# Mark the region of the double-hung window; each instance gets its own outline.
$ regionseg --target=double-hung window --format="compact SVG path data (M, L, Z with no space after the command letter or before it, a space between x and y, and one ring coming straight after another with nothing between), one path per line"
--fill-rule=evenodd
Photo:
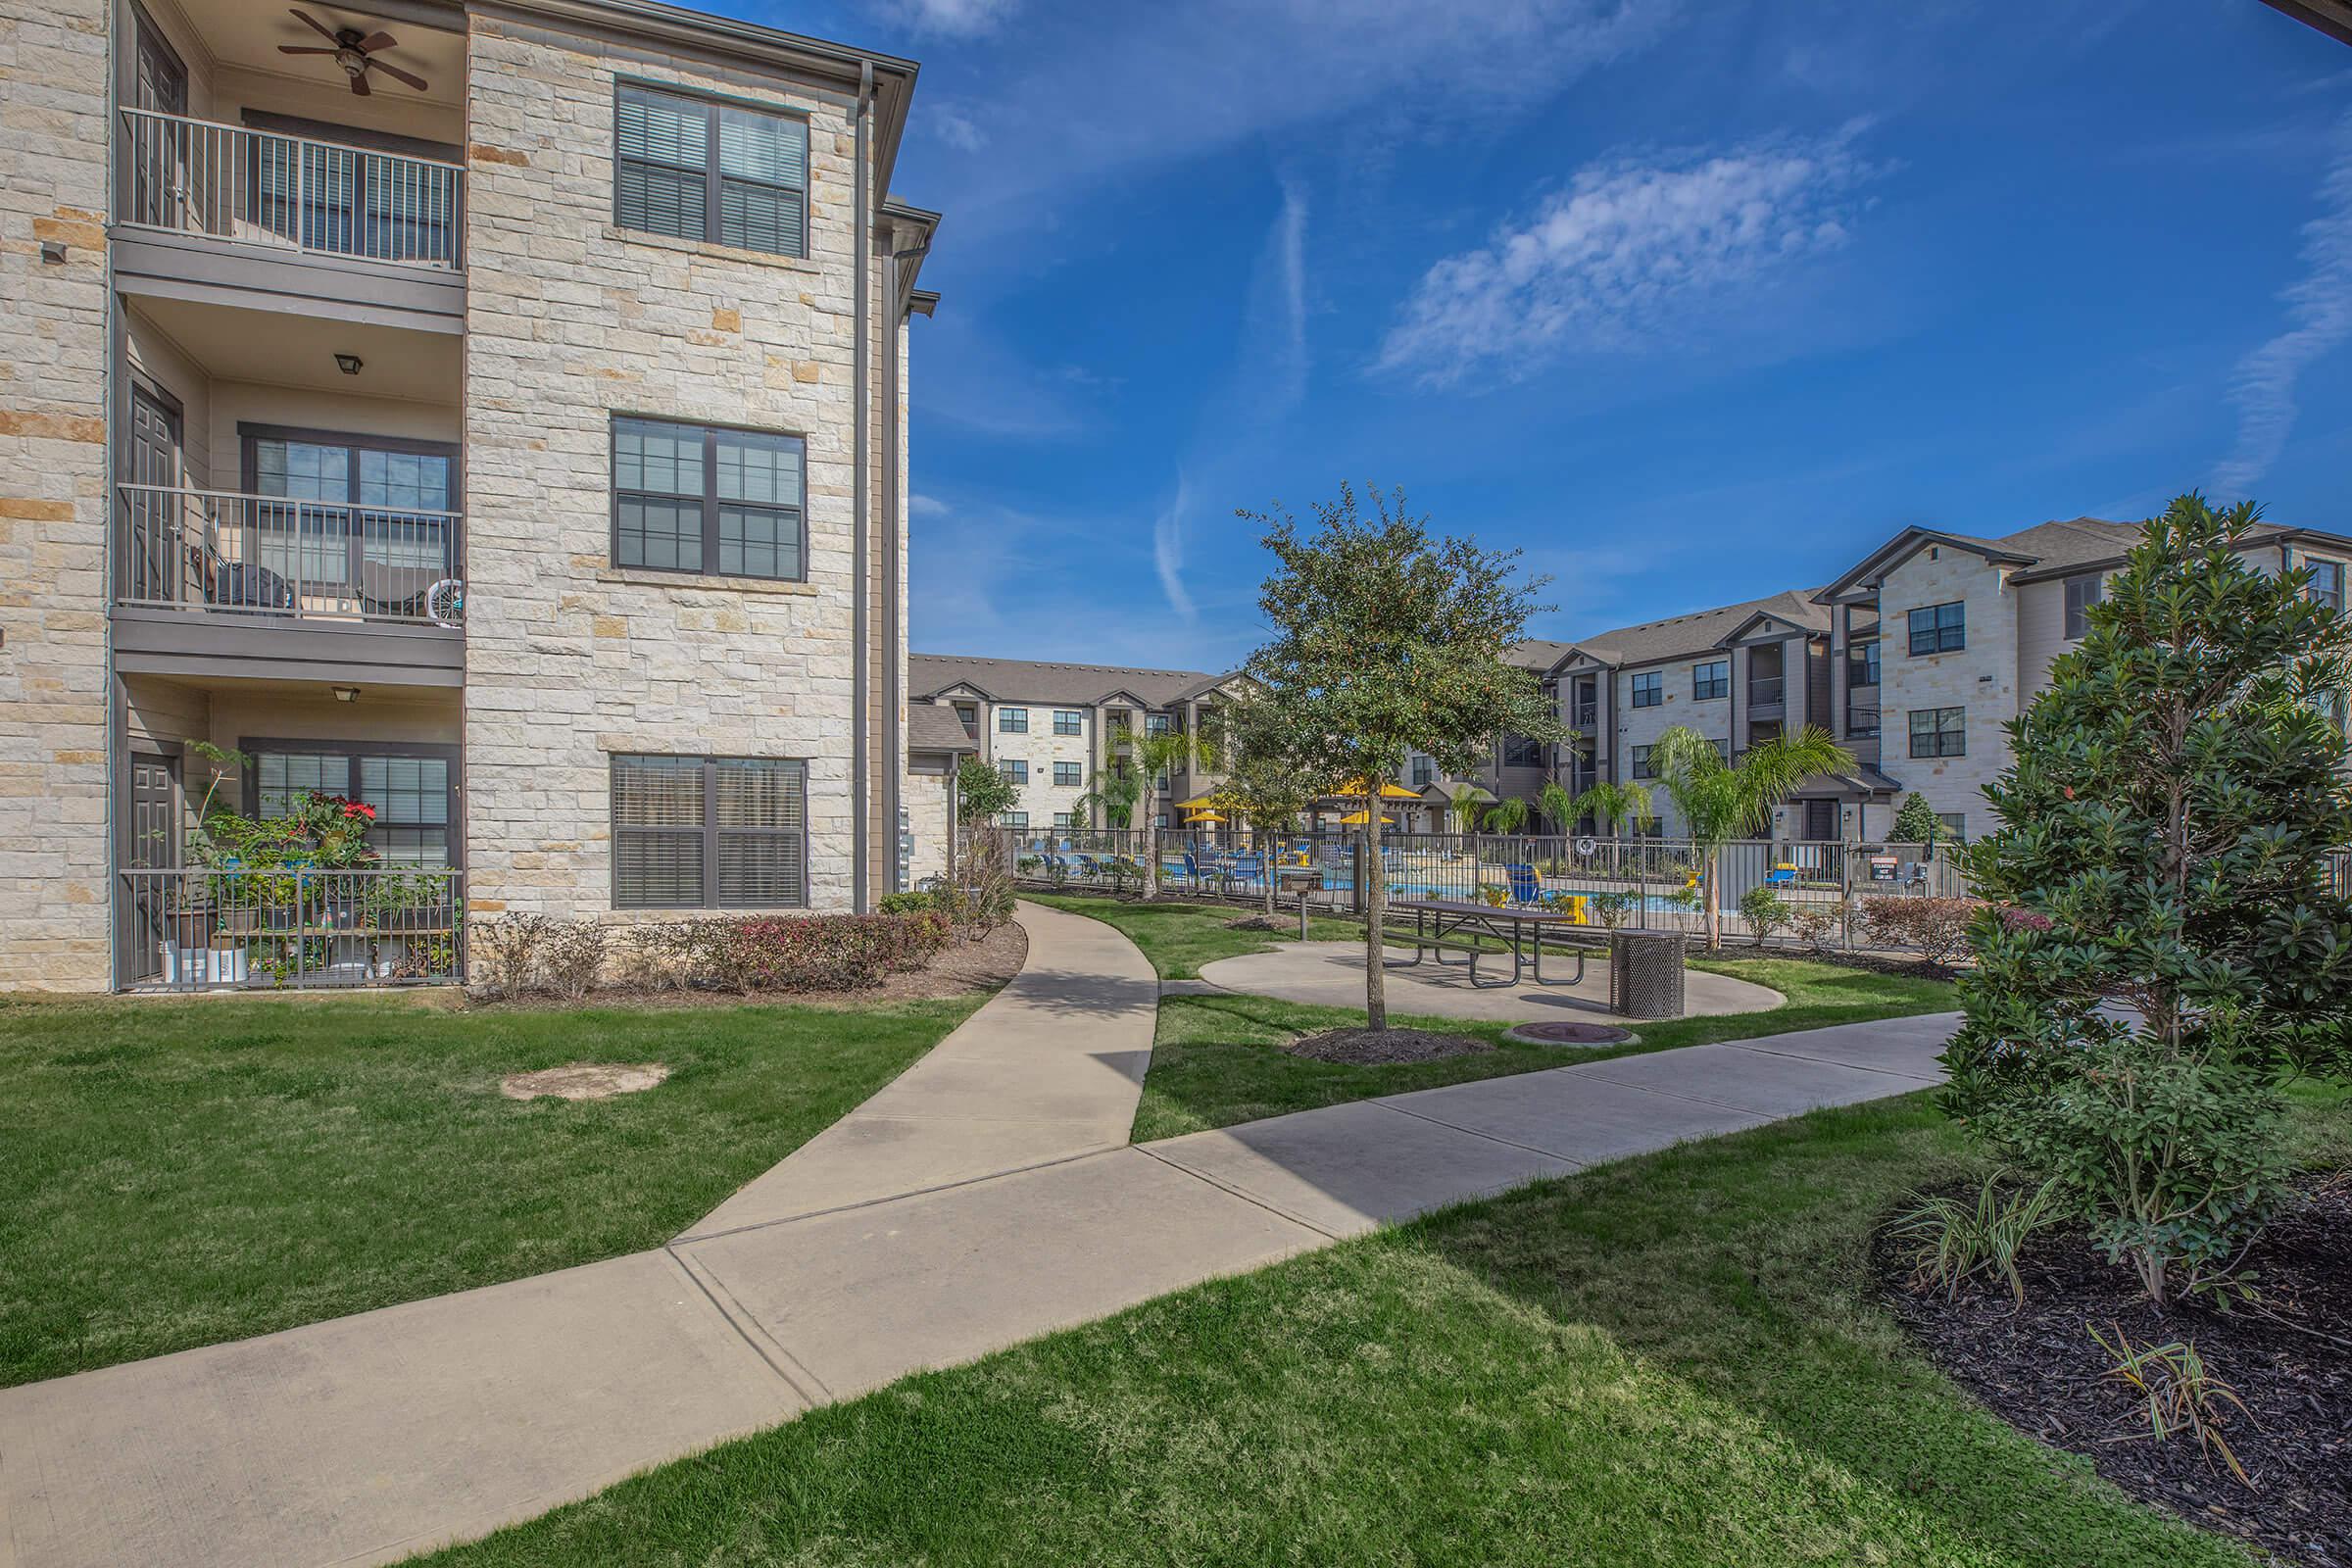
M1173 728L1171 716L1164 713L1151 713L1146 715L1146 734L1150 737L1165 736L1171 733Z
M1929 710L1912 710L1909 714L1909 755L1915 759L1955 758L1966 755L1965 707L1952 707Z
M284 817L298 810L313 793L344 798L370 806L376 812L368 829L368 840L389 863L441 867L449 864L456 766L455 747L416 743L248 740L243 743L251 758L249 776L254 816L265 819Z
M1965 606L1961 601L1912 609L1908 613L1909 653L1914 657L1963 650L1966 646Z
M622 84L616 96L614 221L619 227L792 257L808 255L807 202L808 128L804 118Z
M1027 734L1029 729L1028 710L1024 708L1008 708L998 709L998 732L1002 734Z
M1635 674L1631 678L1631 706L1636 709L1660 706L1663 702L1663 672L1653 670Z
M1000 819L1002 825L1007 828L1017 830L1026 830L1029 825L1029 813L1024 810L1009 810L1003 813Z
M2311 601L2339 612L2345 608L2345 566L2340 563L2309 559L2303 563L2311 575L2307 593Z
M1067 787L1076 786L1082 783L1082 773L1081 764L1076 761L1056 760L1053 765L1053 783L1058 787Z
M1009 783L1025 785L1028 781L1029 775L1028 762L1021 759L1000 759L999 763L999 770L1002 777Z
M611 424L613 491L612 559L617 566L687 573L796 581L807 579L804 441L798 436L616 416Z
M1647 780L1656 778L1652 759L1653 747L1646 745L1632 746L1630 759L1632 777L1637 780Z
M1727 698L1730 690L1730 662L1726 660L1698 663L1693 666L1692 701L1700 701Z
M1083 714L1080 710L1054 710L1052 731L1057 736L1079 736L1083 730Z
M2087 608L2102 602L2104 595L2104 578L2096 574L2067 579L2064 584L2064 637L2069 640L2079 640L2087 634Z
M616 755L611 760L614 906L619 907L728 907L807 906L807 764L799 760Z

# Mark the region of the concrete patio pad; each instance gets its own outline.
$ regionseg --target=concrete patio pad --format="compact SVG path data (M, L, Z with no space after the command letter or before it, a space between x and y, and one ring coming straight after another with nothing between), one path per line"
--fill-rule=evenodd
M1608 966L1605 959L1589 962L1584 980L1578 985L1473 988L1464 965L1441 965L1432 957L1419 964L1386 971L1387 1000L1392 1013L1522 1022L1551 1019L1605 1021L1614 1017L1608 1010ZM1226 990L1297 1003L1363 1009L1365 981L1361 946L1350 942L1289 943L1274 951L1217 960L1201 967L1201 978ZM1763 1011L1781 1005L1785 999L1775 990L1732 977L1690 968L1686 973L1686 1014L1714 1015ZM1573 974L1574 959L1546 955L1546 973ZM1490 978L1509 972L1492 959L1481 959L1481 973ZM1411 957L1410 948L1386 950L1394 960Z
M657 1251L0 1392L0 1563L16 1568L123 1568L127 1565L301 1565L390 1561L446 1541L470 1538L597 1490L642 1468L790 1417L810 1402L757 1352L675 1259Z
M1015 914L1030 940L1030 956L1020 974L932 1051L853 1112L750 1183L685 1233L694 1238L834 1209L1048 1163L1126 1145L1152 1045L1158 983L1152 965L1122 934L1102 922L1022 902Z
M1146 1152L1334 1238L1354 1235L1439 1207L1575 1169L1573 1162L1407 1114L1374 1102L1359 1102L1168 1139L1142 1147Z

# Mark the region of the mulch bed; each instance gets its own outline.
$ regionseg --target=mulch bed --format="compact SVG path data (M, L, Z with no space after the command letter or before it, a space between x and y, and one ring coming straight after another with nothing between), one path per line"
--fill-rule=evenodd
M1937 1366L2007 1422L2045 1443L2088 1457L2103 1477L2138 1498L2311 1568L2352 1568L2352 1172L2342 1172L2270 1228L2240 1267L2283 1324L2241 1306L2225 1315L2195 1302L2159 1313L2138 1298L2127 1269L2105 1263L2080 1237L2044 1236L2020 1258L2028 1303L2017 1311L2005 1287L1971 1289L1949 1301L1938 1288L1916 1294L1907 1288L1908 1260L1883 1239L1873 1255L1883 1290L1897 1318ZM2232 1411L2224 1438L2255 1483L2249 1491L2217 1456L2209 1462L2192 1436L2152 1443L2126 1389L2105 1375L2110 1363L2084 1330L2087 1321L2112 1340L2117 1324L2138 1345L2191 1342L2215 1375L2242 1399L2251 1418Z
M1226 929L1238 931L1263 931L1270 932L1286 929L1283 924L1262 914L1258 914L1236 920L1226 922Z
M1534 1043L1572 1045L1601 1045L1622 1043L1633 1038L1629 1031L1614 1026L1573 1021L1540 1021L1516 1025L1510 1032L1514 1038Z
M1485 1039L1409 1029L1349 1028L1324 1032L1296 1039L1286 1047L1290 1054L1341 1064L1358 1065L1417 1062L1491 1052L1496 1048Z

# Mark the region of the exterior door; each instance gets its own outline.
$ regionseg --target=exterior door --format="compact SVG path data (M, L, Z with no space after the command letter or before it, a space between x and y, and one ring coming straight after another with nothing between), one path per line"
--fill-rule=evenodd
M1836 841L1838 836L1838 803L1833 800L1803 800L1803 838L1809 841L1823 842Z
M132 221L160 226L184 227L189 214L189 128L177 122L139 119L130 142L129 217ZM164 116L186 117L188 79L184 65L144 12L133 5L136 31L130 107Z
M135 750L131 755L125 827L124 883L121 975L126 984L157 980L163 972L163 947L171 937L172 878L147 873L176 869L182 854L182 807L175 760Z
M124 571L126 592L135 602L175 603L184 546L202 545L204 541L180 541L176 533L181 512L176 496L134 487L124 496L129 525ZM130 439L125 454L125 481L134 486L178 486L182 471L182 426L178 411L135 382L130 392Z

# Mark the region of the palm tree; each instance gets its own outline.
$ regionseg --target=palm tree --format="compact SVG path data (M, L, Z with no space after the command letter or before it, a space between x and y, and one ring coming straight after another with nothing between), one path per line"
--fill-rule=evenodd
M1490 832L1507 836L1519 833L1526 824L1531 810L1526 800L1514 797L1501 800L1488 810L1485 825Z
M1628 827L1652 813L1651 792L1641 783L1600 780L1576 796L1565 807L1567 824L1589 815L1611 837L1622 836Z
M1779 737L1753 745L1736 765L1726 762L1716 743L1686 726L1674 726L1652 744L1651 759L1700 858L1700 894L1708 950L1721 949L1720 853L1731 840L1762 834L1770 827L1774 808L1807 776L1855 766L1854 758L1823 729L1809 725L1793 737Z
M1538 799L1541 811L1554 832L1565 834L1571 832L1576 818L1576 798L1554 778L1545 782L1540 791Z
M1141 786L1152 796L1146 809L1147 843L1144 898L1148 901L1156 897L1160 868L1156 781L1181 769L1214 767L1214 746L1204 737L1173 729L1163 733L1146 735L1134 741L1128 763Z

